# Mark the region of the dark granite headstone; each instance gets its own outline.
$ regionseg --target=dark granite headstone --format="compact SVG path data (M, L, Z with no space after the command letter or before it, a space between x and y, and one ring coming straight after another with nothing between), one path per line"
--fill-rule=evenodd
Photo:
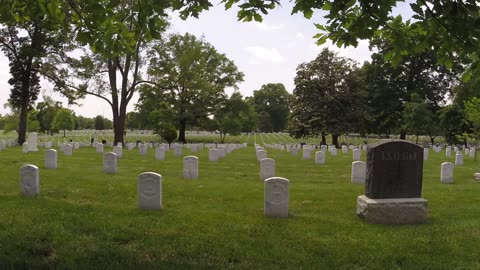
M366 188L365 195L372 199L401 198L421 198L423 167L423 147L409 142L398 140L391 141L383 142L370 145L367 153L366 184Z

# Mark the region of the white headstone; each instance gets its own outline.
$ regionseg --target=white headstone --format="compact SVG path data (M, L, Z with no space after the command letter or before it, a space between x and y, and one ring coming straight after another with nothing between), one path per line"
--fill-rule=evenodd
M365 184L366 176L366 162L360 161L354 161L352 163L351 182L357 184Z
M38 151L37 145L38 139L38 134L34 132L32 132L28 134L28 139L27 139L29 150L30 151Z
M29 146L27 142L24 142L22 145L22 152L24 153L28 153L29 151Z
M182 155L182 146L180 145L175 145L174 148L174 155L177 156L177 157Z
M146 172L138 175L138 205L140 209L162 209L162 175L152 172Z
M424 148L424 154L423 157L424 155L423 159L425 160L428 160L429 156L429 148Z
M463 154L462 156L461 152L460 152L456 154L455 161L455 166L463 166L464 161L463 160Z
M21 191L23 195L23 196L28 197L39 195L40 191L39 174L39 169L38 167L33 165L28 164L20 167Z
M221 158L225 158L226 156L226 147L223 145L219 145L217 149L218 149L218 157Z
M446 157L451 157L451 150L452 149L448 148L446 150Z
M471 148L469 152L469 156L470 158L474 158L475 156L475 148Z
M292 145L287 144L286 146L286 150L287 152L291 152L292 150Z
M57 169L57 151L53 149L47 149L45 153L45 168L48 169Z
M441 183L453 183L454 179L453 180L454 172L454 166L452 163L448 162L445 162L441 164Z
M183 166L184 178L187 179L198 179L198 158L194 156L185 156L183 160Z
M311 148L305 148L304 146L303 151L303 159L310 159L311 153Z
M190 148L191 152L197 152L197 148L198 148L196 144L193 144L193 146L192 144Z
M272 217L288 217L289 197L289 180L279 177L272 177L265 180L264 195L264 212L265 216Z
M257 153L257 160L260 161L262 159L267 158L267 151L263 150L258 150Z
M70 144L65 144L63 148L63 151L64 155L71 156L73 153L73 146Z
M104 145L101 143L97 143L96 146L96 152L99 153L103 153L104 151Z
M331 151L331 155L333 156L337 156L337 149L334 147L332 147L330 153Z
M352 150L353 154L353 160L356 161L360 161L361 159L361 150L359 149L354 149Z
M220 152L216 149L211 148L210 150L209 148L209 161L218 161L218 152Z
M117 158L122 158L123 154L123 150L121 146L118 145L113 147L113 151L116 155Z
M155 150L155 156L156 160L164 160L165 158L165 149L162 147L156 147Z
M298 151L299 149L295 146L293 147L292 148L292 152L291 150L292 155L297 156L298 155Z
M111 174L115 174L117 170L117 161L116 154L112 152L107 152L109 153L105 153L104 156L103 163L104 173Z
M148 148L147 144L144 143L140 143L138 146L140 156L141 155L145 155L147 154L147 150Z
M317 151L315 154L315 164L325 164L325 152L321 151Z
M343 154L347 154L348 152L348 147L346 145L342 145L342 152Z
M260 160L260 179L263 181L267 179L267 178L274 177L275 175L275 160L274 160L270 158L264 158Z

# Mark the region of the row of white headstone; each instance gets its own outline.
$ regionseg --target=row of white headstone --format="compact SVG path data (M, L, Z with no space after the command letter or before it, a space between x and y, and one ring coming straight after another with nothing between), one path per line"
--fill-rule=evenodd
M274 217L288 217L289 195L289 180L281 177L272 177L265 180L264 193L264 212L265 216ZM138 184L137 188L138 196L138 208L143 209L155 210L162 208L162 175L152 172L144 172L138 176ZM21 193L26 197L36 196L40 194L40 185L39 168L34 165L28 164L20 167L20 175ZM183 162L190 162L198 164L198 159L195 157L185 157ZM196 176L188 172L189 179L194 179L198 178L198 166ZM113 153L106 153L109 154L116 155ZM184 167L184 176L185 174L185 165Z
M356 161L352 163L351 178L351 182L355 184L365 184L366 178L366 162L360 161ZM441 164L440 181L442 183L453 183L454 181L454 164L453 164L449 162L445 162Z

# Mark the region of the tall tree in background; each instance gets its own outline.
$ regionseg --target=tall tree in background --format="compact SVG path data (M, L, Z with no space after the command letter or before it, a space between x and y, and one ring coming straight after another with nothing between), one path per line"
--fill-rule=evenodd
M37 118L40 124L40 129L42 132L46 132L48 133L52 131L52 124L57 111L61 108L62 108L62 103L58 101L53 100L51 97L47 96L43 96L43 101L38 103L36 107L37 111L38 111Z
M73 112L70 110L66 108L62 108L57 111L54 120L52 124L54 130L63 130L64 134L64 138L66 135L66 130L73 130L74 128L74 119Z
M372 43L379 51L373 54L371 63L365 63L364 68L366 77L368 97L367 101L370 112L373 116L370 125L370 132L387 136L394 133L400 134L400 139L405 139L406 133L404 119L405 106L410 102L416 103L417 101L426 105L432 116L432 121L439 121L437 116L439 111L445 103L445 97L447 93L452 93L454 88L458 83L458 76L462 70L460 66L457 62L453 63L453 68L449 70L446 66L437 64L437 60L433 52L425 52L420 54L404 57L402 61L395 66L385 59L390 47L385 41L377 42ZM413 100L411 96L415 96L418 100ZM431 129L430 133L436 131L436 129Z
M48 66L52 72L64 74L63 78L48 77L55 85L56 89L66 96L72 101L90 95L97 97L108 103L112 110L112 114L114 133L114 143L124 142L125 124L128 105L140 85L147 82L142 78L142 67L145 61L144 57L147 49L153 41L161 38L161 34L167 26L166 11L170 3L168 2L144 0L134 1L121 0L115 2L103 1L69 1L78 31L76 39L79 43L78 49L84 49L80 57L58 58Z
M365 91L363 87L363 81L359 70L356 69L355 63L351 60L346 58L340 57L332 51L324 49L312 62L301 64L297 69L297 74L295 78L295 88L293 94L291 105L292 114L290 120L290 126L289 130L292 135L297 137L304 136L317 136L322 135L322 143L326 143L324 135L328 133L332 134L332 143L338 147L338 136L344 133L358 131L358 123L363 122L364 115L366 110L364 105Z
M226 133L234 136L238 135L242 132L249 132L253 131L256 125L257 121L257 116L255 111L252 105L244 99L241 93L236 91L227 99L226 99L221 109L216 112L214 118L215 122L214 128L220 132L220 140L222 144L225 139Z
M223 54L219 53L212 45L205 41L187 33L183 35L172 35L168 41L157 43L149 53L150 61L148 72L155 84L142 86L137 107L141 115L147 115L157 109L161 101L166 101L173 110L175 123L179 130L178 141L186 143L185 132L187 125L196 123L201 119L214 114L221 106L222 102L225 98L225 88L230 87L236 88L236 84L243 80L243 73L238 70L234 63Z
M258 128L259 126L260 131L267 132L279 132L287 129L289 111L289 100L291 95L286 90L284 85L280 83L270 83L261 86L260 90L255 90L251 99L251 101L259 117Z
M17 143L22 145L25 140L27 128L27 113L32 108L40 90L39 75L42 71L41 68L46 58L51 56L57 53L59 48L68 49L62 46L68 35L68 31L62 31L69 28L68 20L66 20L65 13L60 2L53 1L47 4L45 1L29 0L25 1L7 0L2 2L0 9L0 47L9 60L11 78L8 82L12 87L9 102L13 108L19 110L19 122ZM48 9L57 10L52 12L58 16L56 20L49 17L44 11ZM52 77L57 76L52 73Z

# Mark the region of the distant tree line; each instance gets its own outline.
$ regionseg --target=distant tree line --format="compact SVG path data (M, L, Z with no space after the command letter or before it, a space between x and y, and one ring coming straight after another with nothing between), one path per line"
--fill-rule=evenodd
M47 96L43 96L44 101L37 103L36 107L29 109L27 116L27 132L39 132L49 134L54 134L62 131L65 137L66 130L74 130L93 129L97 130L112 129L114 125L112 121L99 115L93 118L89 118L82 116L77 116L74 111L71 110L62 106L61 102L55 101ZM20 112L18 110L12 109L12 113L4 115L0 115L0 130L4 130L6 132L14 130L18 132L18 121Z

